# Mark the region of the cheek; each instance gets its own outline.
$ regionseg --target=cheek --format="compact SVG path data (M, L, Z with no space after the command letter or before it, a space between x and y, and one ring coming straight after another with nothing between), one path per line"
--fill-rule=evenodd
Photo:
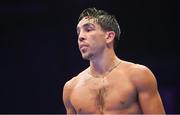
M98 43L105 42L105 40L104 35L102 35L97 33L95 34L94 34L90 36L90 40L91 40L97 43L98 41Z
M91 41L91 45L94 50L97 49L102 49L105 45L105 41L101 39L97 39L99 38L96 39Z
M100 45L100 46L106 43L105 37L104 34L103 34L99 32L94 32L96 33L89 34L88 38L88 42L93 45Z

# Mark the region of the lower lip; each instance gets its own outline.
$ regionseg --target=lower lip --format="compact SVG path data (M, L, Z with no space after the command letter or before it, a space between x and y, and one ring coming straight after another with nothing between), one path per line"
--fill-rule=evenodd
M85 46L81 47L81 49L86 49L87 47L88 46Z
M88 47L87 46L84 46L80 48L82 49L80 50L85 51Z
M81 48L88 47L87 45L83 45L82 47L81 45Z

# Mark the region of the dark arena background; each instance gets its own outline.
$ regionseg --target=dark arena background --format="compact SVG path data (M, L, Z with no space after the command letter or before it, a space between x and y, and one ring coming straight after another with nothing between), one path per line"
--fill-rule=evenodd
M65 82L72 78L88 66L88 62L83 60L78 49L76 30L76 26L79 15L84 8L91 7L95 7L99 9L103 9L115 15L119 22L122 32L118 47L116 51L118 55L121 59L145 65L149 67L157 78L159 91L161 95L166 112L167 113L180 113L180 72L180 47L179 43L180 23L180 4L178 4L178 0L100 0L58 0L40 1L36 0L30 1L11 1L8 0L0 2L0 68L0 113L27 113L31 114L36 113L48 114L59 113L65 113L65 110L62 99L62 92Z

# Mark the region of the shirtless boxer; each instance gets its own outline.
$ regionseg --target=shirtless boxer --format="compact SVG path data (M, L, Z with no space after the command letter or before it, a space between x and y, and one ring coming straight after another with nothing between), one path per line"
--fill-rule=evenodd
M94 8L86 8L81 14L79 18L79 22L77 26L78 41L79 49L83 58L90 61L90 66L86 69L70 80L66 82L64 86L63 93L63 99L67 114L149 114L165 114L165 112L158 89L156 79L150 69L145 66L125 61L118 58L114 51L115 43L118 39L120 35L120 30L119 25L115 17L102 10L98 10Z

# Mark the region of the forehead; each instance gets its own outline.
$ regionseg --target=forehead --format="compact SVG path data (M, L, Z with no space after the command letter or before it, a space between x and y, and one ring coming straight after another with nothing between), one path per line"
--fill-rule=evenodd
M80 20L77 26L77 28L84 26L86 24L92 24L96 26L99 26L99 24L97 23L95 18L87 17L85 17L81 20Z

